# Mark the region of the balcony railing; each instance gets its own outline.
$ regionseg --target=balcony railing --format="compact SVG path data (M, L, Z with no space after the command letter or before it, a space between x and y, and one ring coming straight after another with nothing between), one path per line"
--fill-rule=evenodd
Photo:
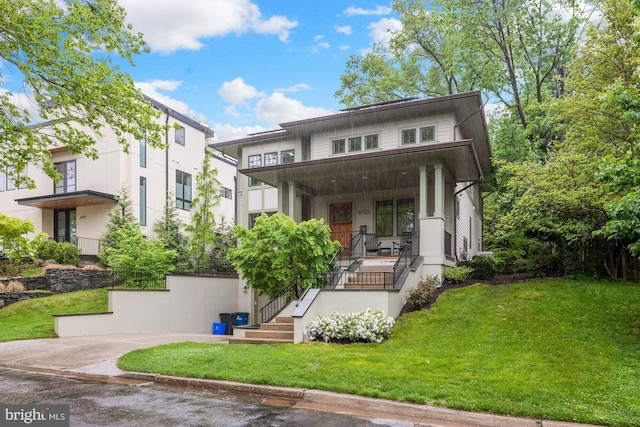
M65 243L65 242L73 244L79 248L82 256L95 256L99 253L100 249L100 240L98 239L73 236L69 237L62 237L50 238L50 240L56 241L60 243Z

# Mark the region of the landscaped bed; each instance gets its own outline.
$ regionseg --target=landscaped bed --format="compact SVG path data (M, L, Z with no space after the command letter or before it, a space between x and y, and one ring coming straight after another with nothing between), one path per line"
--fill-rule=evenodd
M640 426L640 286L631 283L562 279L549 279L506 285L482 284L450 290L442 294L430 310L406 314L397 321L390 338L381 344L336 344L312 343L263 346L241 345L227 346L192 343L173 344L132 352L120 359L118 365L121 369L191 377L223 379L252 383L320 389L397 400L528 417L625 426Z

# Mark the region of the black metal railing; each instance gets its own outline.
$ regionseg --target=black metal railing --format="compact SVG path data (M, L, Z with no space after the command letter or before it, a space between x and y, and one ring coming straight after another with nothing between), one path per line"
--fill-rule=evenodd
M289 287L282 292L262 307L259 311L260 318L262 323L266 323L270 321L274 318L294 299L295 293L295 287Z
M100 248L100 239L72 236L68 236L62 237L49 238L60 243L70 243L78 247L81 251L81 255L86 256L95 256L99 254Z
M166 289L166 274L152 269L130 268L111 268L111 287L115 289L159 290L163 290Z

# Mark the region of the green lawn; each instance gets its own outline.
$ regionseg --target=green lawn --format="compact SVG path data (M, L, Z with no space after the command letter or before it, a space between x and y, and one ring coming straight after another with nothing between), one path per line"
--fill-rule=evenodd
M96 312L102 312L107 310L107 289L94 289L54 295L46 297L17 302L0 310L0 342L24 339L45 338L55 337L53 314L66 314Z
M320 389L412 402L432 404L475 411L483 411L529 417L621 426L640 426L640 285L615 282L554 279L503 286L478 285L444 292L429 312L413 312L398 321L390 339L381 344L342 345L318 343L261 346L182 343L135 351L122 357L117 365L122 369L192 377L223 379L252 383Z

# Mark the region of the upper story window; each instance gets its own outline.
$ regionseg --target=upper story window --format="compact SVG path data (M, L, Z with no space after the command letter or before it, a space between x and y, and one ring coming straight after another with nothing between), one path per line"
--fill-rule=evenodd
M413 129L402 130L402 144L412 144L416 143L416 131L417 130Z
M146 168L146 158L147 144L145 139L144 138L139 141L140 159L140 167Z
M179 128L175 129L175 142L180 145L185 145L185 128L181 126Z
M262 166L262 156L263 155L260 154L256 155L250 155L248 158L248 164L249 168L259 167Z
M338 139L332 141L332 153L334 154L345 153L345 139Z
M16 181L11 176L14 169L11 165L5 169L7 170L0 173L0 178L2 179L3 183L1 187L0 186L0 191L2 191L6 188L7 191L14 190L16 189ZM18 175L21 177L27 177L27 167ZM27 188L26 182L25 184L24 182L19 184L17 188L22 189Z
M420 128L420 142L428 142L435 141L435 126L431 125L433 126L429 126Z
M232 190L228 188L224 187L221 187L220 192L221 197L229 199L232 199Z
M54 194L60 194L72 192L76 192L76 160L61 162L55 164L56 173L57 171L61 176L61 178L55 182L54 190Z
M190 174L177 170L176 171L176 206L181 209L190 210L192 199L192 178Z
M293 163L295 160L295 152L294 148L289 150L285 150L281 151L281 163Z
M377 134L373 134L371 135L366 135L365 138L365 148L366 150L379 148L378 141L378 136Z
M264 153L264 160L265 166L273 165L277 165L278 163L278 153L276 152L272 152L268 153Z
M350 152L357 151L361 151L362 149L362 139L359 135L358 137L351 137L348 139L349 145L349 150Z

